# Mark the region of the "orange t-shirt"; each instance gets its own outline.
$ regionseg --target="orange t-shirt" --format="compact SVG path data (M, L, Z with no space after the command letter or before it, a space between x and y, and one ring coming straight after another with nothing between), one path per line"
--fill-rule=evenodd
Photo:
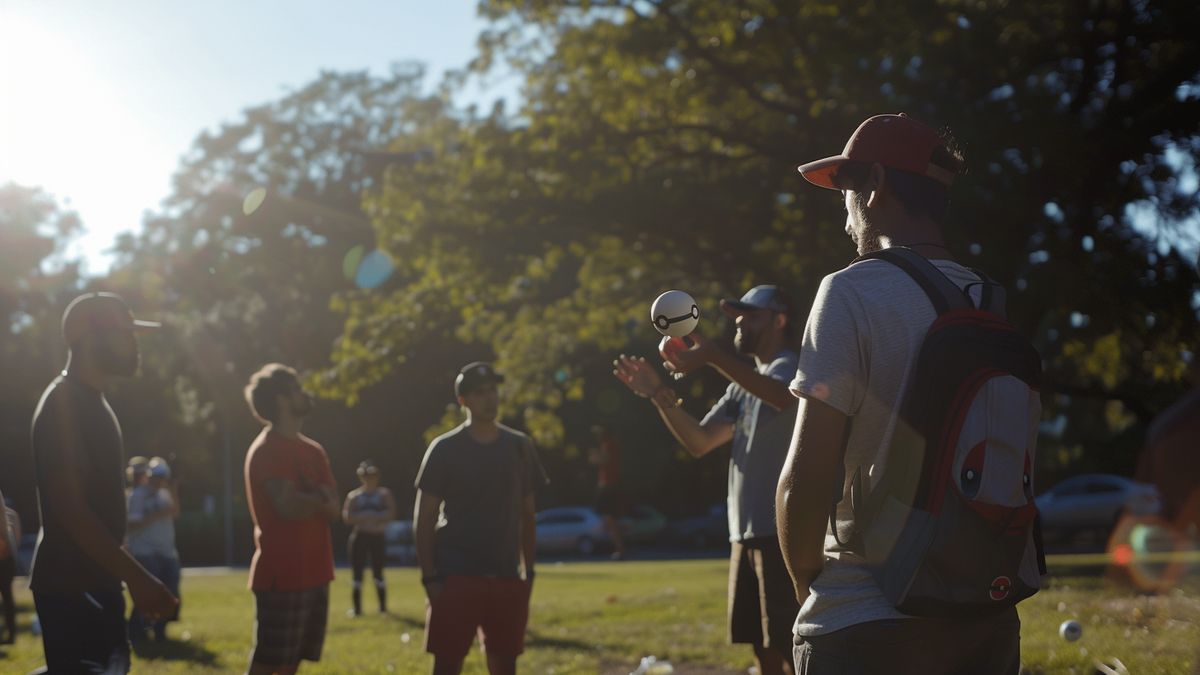
M252 590L275 591L296 591L312 589L329 583L334 577L330 524L317 514L302 519L286 520L279 517L266 485L269 479L283 479L291 482L301 491L311 491L321 484L336 489L326 453L318 443L302 435L297 439L291 439L265 429L252 444L246 456L245 477L247 500L255 527L254 532L256 550L251 564L249 585Z
M600 443L600 448L605 458L597 469L597 482L599 486L616 486L620 476L620 447L612 437L605 436Z

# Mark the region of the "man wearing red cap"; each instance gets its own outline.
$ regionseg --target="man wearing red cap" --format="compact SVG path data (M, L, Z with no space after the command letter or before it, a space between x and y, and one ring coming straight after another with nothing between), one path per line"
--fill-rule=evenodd
M984 618L936 619L902 615L885 597L858 550L841 533L856 532L855 510L888 465L889 446L904 421L898 418L899 407L920 348L937 313L922 288L902 268L883 260L866 258L826 277L820 285L805 328L798 368L790 389L801 401L796 428L777 492L777 518L781 543L801 607L795 626L797 670L815 674L838 672L1015 673L1019 670L1019 620L1013 607ZM845 228L861 256L892 247L904 247L929 261L978 307L988 298L984 279L952 259L942 235L949 186L961 167L961 157L932 129L902 114L874 116L860 125L840 155L805 164L798 169L810 183L842 192L847 215ZM832 506L831 493L841 498Z
M48 386L36 409L32 425L32 444L42 524L32 567L30 583L41 628L48 672L125 673L131 667L122 582L126 582L136 608L151 619L168 616L178 602L165 586L142 567L122 545L126 531L123 440L117 419L103 394L111 379L135 375L141 362L135 333L159 327L157 323L136 321L122 299L110 293L89 293L75 299L64 312L62 328L69 352L66 369Z

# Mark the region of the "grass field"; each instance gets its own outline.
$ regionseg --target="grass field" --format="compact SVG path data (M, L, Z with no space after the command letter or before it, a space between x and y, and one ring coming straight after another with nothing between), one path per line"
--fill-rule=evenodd
M518 664L525 673L629 673L644 655L670 659L678 673L745 673L751 664L748 648L725 645L726 561L720 560L542 564L533 599L527 651ZM1200 640L1200 588L1193 583L1164 595L1142 596L1097 576L1052 577L1049 588L1021 605L1023 661L1031 673L1092 673L1095 658L1118 657L1132 673L1191 673ZM303 673L428 673L432 659L422 651L424 603L416 571L410 568L388 569L391 615L374 614L373 590L365 589L365 616L353 620L345 615L350 603L348 571L340 569L331 594L331 616L323 661L302 667ZM253 619L252 595L245 588L245 571L185 576L183 619L169 628L171 642L144 648L135 656L134 673L241 673L250 644ZM21 637L0 656L0 672L24 673L43 664L40 640L29 634L33 600L26 589L19 590ZM1056 635L1060 622L1075 617L1084 625L1084 636L1076 643L1066 643ZM465 673L487 672L477 650L467 660Z

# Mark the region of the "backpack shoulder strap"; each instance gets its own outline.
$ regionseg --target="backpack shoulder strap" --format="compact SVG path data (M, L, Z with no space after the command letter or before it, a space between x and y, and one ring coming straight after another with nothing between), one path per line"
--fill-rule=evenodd
M983 272L975 268L967 268L981 279L981 300L979 308L1002 318L1006 318L1006 296L1004 287L996 282Z
M938 316L952 310L975 308L974 304L966 293L925 258L911 249L904 247L893 246L860 256L855 262L871 259L880 259L895 265L911 277L923 290L933 305Z

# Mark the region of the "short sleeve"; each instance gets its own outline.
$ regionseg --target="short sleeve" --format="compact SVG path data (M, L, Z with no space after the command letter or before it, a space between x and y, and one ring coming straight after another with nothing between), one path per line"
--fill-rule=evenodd
M250 459L247 469L251 483L258 486L264 485L268 480L291 477L279 459L280 455L275 445L268 439L254 451Z
M329 459L327 452L320 445L315 446L317 457L317 469L319 473L318 482L332 488L336 487L336 482L333 476Z
M415 487L424 492L441 497L447 494L449 479L449 467L441 441L435 441L428 448L424 457L415 482Z
M763 373L764 375L780 382L789 383L795 378L798 362L798 357L794 352L788 351L782 354L771 362Z
M726 389L725 393L713 406L700 422L702 426L721 423L732 424L736 423L739 413L739 399L738 395L739 387L731 383Z
M844 277L835 274L826 277L820 285L805 328L795 376L790 385L791 391L798 396L821 401L848 416L854 415L860 408L866 388L866 367L862 341L868 333L865 314L857 296Z
M132 523L137 523L141 521L147 516L145 506L145 495L143 490L136 488L131 490L128 498L127 509L127 520Z
M522 491L523 496L533 494L538 487L548 485L550 481L541 462L534 441L528 436L522 436L520 440L523 460Z

